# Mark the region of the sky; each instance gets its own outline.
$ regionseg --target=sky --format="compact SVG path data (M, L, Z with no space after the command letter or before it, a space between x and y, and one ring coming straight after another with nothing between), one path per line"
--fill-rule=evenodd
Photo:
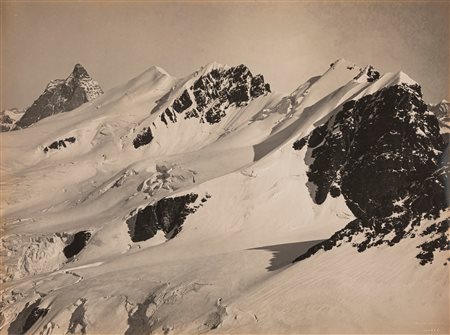
M371 64L382 73L402 70L422 85L425 100L432 103L449 98L449 3L413 2L270 2L114 2L80 2L1 2L2 33L1 60L1 108L27 108L41 94L50 80L67 77L76 63L81 63L105 91L131 79L153 65L160 66L175 77L182 77L213 61L230 65L246 64L254 74L262 73L274 91L289 93L309 78L323 73L335 59L344 58L362 66Z

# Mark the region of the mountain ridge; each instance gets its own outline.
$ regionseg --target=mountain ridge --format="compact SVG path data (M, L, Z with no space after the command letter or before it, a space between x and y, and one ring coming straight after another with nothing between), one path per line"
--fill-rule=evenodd
M448 324L448 219L450 215L445 192L450 168L444 154L448 148L442 132L446 105L430 106L423 101L420 85L402 72L382 74L370 65L361 66L339 59L320 75L310 78L289 94L272 92L261 75L254 75L246 65L228 66L212 62L180 79L155 66L66 114L62 112L25 129L2 134L2 150L7 160L0 161L5 198L1 198L6 232L1 238L4 289L0 309L3 316L0 326L6 333L130 333L138 332L171 334L186 333L318 333L332 329L342 333L419 332L415 320L426 319L444 329ZM49 87L49 91L58 90L59 81ZM73 77L86 75L79 68Z

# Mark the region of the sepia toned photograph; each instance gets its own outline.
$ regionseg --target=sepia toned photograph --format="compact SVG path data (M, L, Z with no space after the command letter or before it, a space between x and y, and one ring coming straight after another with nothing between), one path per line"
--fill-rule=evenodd
M419 334L449 334L450 115L449 1L346 1L232 1L88 1L0 1L1 24L0 101L0 335L144 335Z

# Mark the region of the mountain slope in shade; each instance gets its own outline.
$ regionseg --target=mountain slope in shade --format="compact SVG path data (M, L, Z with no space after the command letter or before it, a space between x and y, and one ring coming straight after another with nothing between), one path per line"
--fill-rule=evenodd
M290 94L272 92L261 75L253 75L246 66L207 65L183 78L175 78L156 66L74 110L45 119L29 128L3 134L1 171L5 197L1 197L5 226L2 236L2 290L0 330L8 334L90 334L303 333L419 333L429 326L444 334L448 328L448 273L446 221L449 215L445 198L446 167L442 162L445 150L437 119L423 101L418 84L402 72L381 74L370 66L361 66L339 59L324 74L312 77Z
M97 82L92 79L82 65L76 64L71 74L65 80L61 79L52 80L47 86L43 93L25 112L21 119L15 124L18 129L28 127L42 119L52 115L73 110L86 102L92 101L103 93L102 89Z

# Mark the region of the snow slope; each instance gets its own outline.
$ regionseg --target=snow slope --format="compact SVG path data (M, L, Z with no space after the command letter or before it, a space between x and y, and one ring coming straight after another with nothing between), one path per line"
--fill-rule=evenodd
M432 328L443 334L448 328L448 275L445 252L437 252L432 264L420 265L416 257L418 244L428 238L406 239L392 247L384 245L360 253L348 243L326 252L322 251L299 263L291 262L356 218L342 196L329 197L320 205L315 203L307 175L311 162L308 146L293 151L293 145L341 110L344 103L401 83L415 85L404 73L376 75L372 67L361 67L344 60L338 60L323 75L312 78L289 95L270 91L262 76L253 74L243 65L233 67L212 63L181 79L174 78L161 68L152 67L137 77L68 113L53 115L26 129L2 134L2 217L4 221L1 242L2 272L1 331L7 334L91 334L282 333L421 333Z

